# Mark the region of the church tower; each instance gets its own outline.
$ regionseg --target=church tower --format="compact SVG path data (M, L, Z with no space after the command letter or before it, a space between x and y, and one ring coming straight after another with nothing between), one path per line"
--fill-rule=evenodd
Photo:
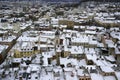
M60 55L61 54L57 53L57 49L60 43L60 32L58 28L55 33L55 51L57 63L58 66L60 63L60 58L59 60Z
M60 35L60 32L58 28L55 33L55 44L57 47L60 43L60 37L59 39Z

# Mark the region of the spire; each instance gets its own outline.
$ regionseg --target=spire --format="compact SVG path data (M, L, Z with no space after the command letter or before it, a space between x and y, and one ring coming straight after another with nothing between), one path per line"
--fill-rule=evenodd
M59 36L60 34L60 32L58 28L55 33L55 36Z

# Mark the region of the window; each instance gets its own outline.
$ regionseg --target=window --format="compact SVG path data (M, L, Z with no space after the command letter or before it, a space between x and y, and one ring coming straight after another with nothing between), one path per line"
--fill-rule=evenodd
M28 79L31 79L31 77L28 77Z
M35 77L35 79L38 79L38 77Z
M23 52L20 52L21 56L23 55Z
M80 78L80 80L84 80L84 78Z
M88 80L91 80L89 77Z

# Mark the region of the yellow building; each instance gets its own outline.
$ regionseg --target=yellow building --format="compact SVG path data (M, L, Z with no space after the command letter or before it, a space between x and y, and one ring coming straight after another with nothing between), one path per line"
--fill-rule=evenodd
M15 58L28 57L36 53L37 50L38 52L38 47L36 46L35 48L34 43L30 42L20 42L16 44L14 52L14 56Z
M71 28L70 29L74 27L74 21L64 20L59 20L59 25L67 25L67 28Z

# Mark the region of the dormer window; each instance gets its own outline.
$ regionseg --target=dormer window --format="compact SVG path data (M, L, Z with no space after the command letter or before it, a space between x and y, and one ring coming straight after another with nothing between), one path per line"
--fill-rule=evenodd
M114 34L117 36L119 36L119 34Z
M97 39L92 39L95 40Z

